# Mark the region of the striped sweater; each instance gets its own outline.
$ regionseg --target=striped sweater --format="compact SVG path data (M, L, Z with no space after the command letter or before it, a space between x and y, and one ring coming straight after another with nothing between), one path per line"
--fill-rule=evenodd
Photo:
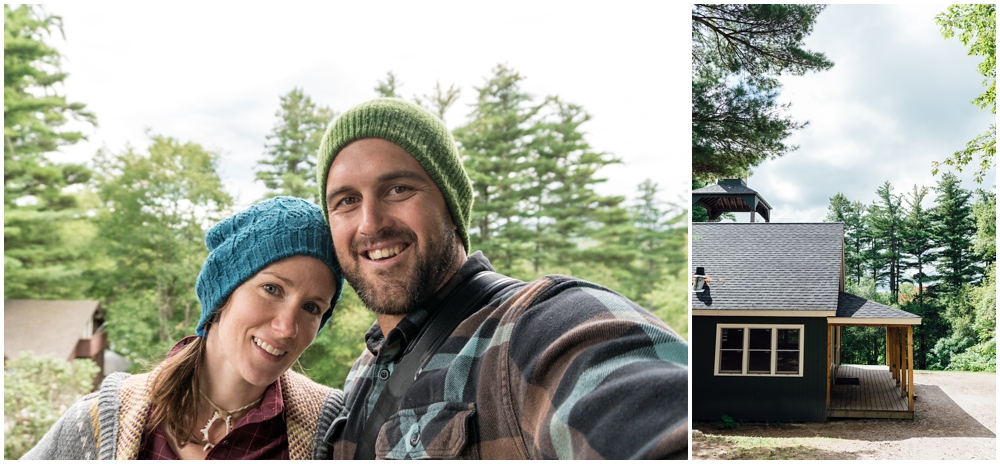
M663 322L624 297L598 285L565 276L547 276L499 294L460 324L418 375L401 400L400 409L379 431L375 457L395 459L442 458L513 459L534 458L687 458L687 344ZM365 423L389 377L429 314L438 308L426 307L413 311L384 338L377 322L366 335L368 349L351 369L346 384L346 408L333 424L329 436L335 459L352 459ZM460 269L454 279L464 280L492 266L478 251Z
M149 373L134 375L115 373L106 378L98 391L87 395L72 405L31 451L24 455L21 459L137 459L145 426L150 410L149 383L156 373L156 369ZM323 437L331 422L341 411L343 404L343 392L313 382L301 374L288 371L281 378L282 389L288 438L289 454L292 459L315 459L329 454L330 450Z

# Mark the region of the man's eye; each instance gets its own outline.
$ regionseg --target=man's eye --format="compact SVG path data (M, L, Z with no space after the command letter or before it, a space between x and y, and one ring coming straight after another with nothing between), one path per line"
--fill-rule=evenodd
M390 189L390 193L392 194L396 194L397 195L405 193L411 190L409 187L405 186L395 186Z
M272 284L265 284L264 283L263 288L267 293L272 294L277 294L278 292L278 287Z
M338 205L346 206L350 206L355 204L358 201L357 198L348 196L349 197L345 197L338 201Z

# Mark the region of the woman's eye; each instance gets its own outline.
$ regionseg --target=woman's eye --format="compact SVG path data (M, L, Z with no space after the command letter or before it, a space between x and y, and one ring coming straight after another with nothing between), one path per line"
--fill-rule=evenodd
M305 310L311 314L319 314L321 311L320 307L317 304L313 303L307 303L304 307Z
M278 287L272 284L265 284L264 283L263 288L267 293L272 294L277 294L278 292Z

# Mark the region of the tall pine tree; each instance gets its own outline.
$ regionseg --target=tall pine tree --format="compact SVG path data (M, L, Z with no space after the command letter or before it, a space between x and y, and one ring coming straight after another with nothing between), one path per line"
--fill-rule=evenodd
M316 154L324 131L335 115L329 108L317 105L300 89L296 88L280 98L280 109L274 114L279 118L271 132L267 137L266 157L257 163L256 179L263 182L268 190L266 197L281 195L292 196L318 202L315 174L316 164Z
M66 192L67 187L87 183L92 173L81 164L61 164L52 162L48 155L62 147L84 139L83 133L64 129L64 124L73 119L96 125L96 118L80 103L71 103L58 91L68 75L60 70L61 54L45 41L57 32L62 33L61 17L48 14L39 6L22 5L14 9L5 4L4 51L4 272L5 298L81 298L85 282L81 280L88 250L87 238L89 229L75 196Z
M512 273L533 250L531 231L524 226L525 217L520 208L527 199L530 170L532 166L532 154L528 142L535 131L535 117L545 104L532 104L532 97L521 89L520 83L524 78L516 71L502 64L496 66L484 85L475 89L478 93L469 122L453 131L466 168L472 181L475 198L470 231L474 244L488 256L500 272Z
M877 191L877 198L869 208L867 219L869 235L872 240L875 253L871 255L876 261L875 266L885 272L873 272L873 279L878 283L885 282L888 286L893 303L898 303L902 273L903 215L901 205L901 197L892 193L893 188L887 180Z
M838 192L834 197L830 198L830 203L825 221L830 222L842 222L844 226L845 258L845 265L847 276L853 279L855 284L860 284L861 280L865 274L862 252L865 242L865 237L867 233L864 217L867 210L864 204L856 201L852 202L844 195Z
M959 180L953 173L947 172L942 175L934 189L937 193L936 204L930 215L935 244L939 249L934 265L940 277L936 286L939 292L957 292L964 283L976 283L982 275L982 268L978 265L971 248L976 231L976 226L972 213L972 208L970 203L971 193L961 187Z

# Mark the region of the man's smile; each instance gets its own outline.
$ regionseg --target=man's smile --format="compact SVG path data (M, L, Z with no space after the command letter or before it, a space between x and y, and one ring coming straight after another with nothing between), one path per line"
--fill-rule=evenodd
M410 244L408 243L396 243L398 244L382 245L377 245L376 247L366 250L361 253L362 257L375 262L387 260L398 255L405 250L409 248Z

